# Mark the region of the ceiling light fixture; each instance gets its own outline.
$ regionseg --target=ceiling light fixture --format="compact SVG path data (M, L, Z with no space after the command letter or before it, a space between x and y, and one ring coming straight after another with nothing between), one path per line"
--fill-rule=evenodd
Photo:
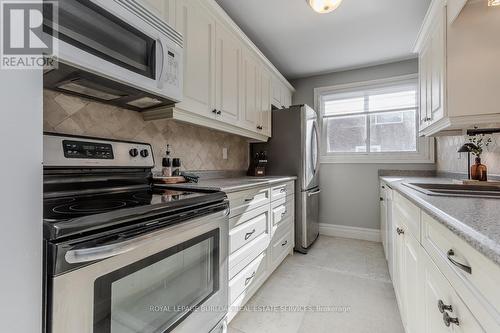
M306 1L312 9L318 13L327 13L331 12L340 6L342 0L306 0ZM500 0L494 0L492 1L499 2Z
M500 0L488 0L488 6L492 7L493 6L500 6Z

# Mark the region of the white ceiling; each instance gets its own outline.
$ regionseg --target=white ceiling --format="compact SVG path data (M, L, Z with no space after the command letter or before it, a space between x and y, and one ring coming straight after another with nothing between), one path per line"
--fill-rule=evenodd
M317 14L308 5L305 0L216 0L277 68L289 79L309 76L318 74L412 58L412 48L429 4L431 0L345 0L337 10L328 14Z

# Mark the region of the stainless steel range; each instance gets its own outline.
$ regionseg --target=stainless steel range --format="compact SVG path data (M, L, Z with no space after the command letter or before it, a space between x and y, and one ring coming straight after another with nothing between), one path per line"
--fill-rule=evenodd
M214 191L194 192L174 190L150 184L151 170L154 164L151 146L147 144L113 141L81 137L69 137L47 133L44 137L44 233L46 280L46 331L52 333L99 333L216 332L224 332L228 298L227 294L228 220L229 207L225 193Z

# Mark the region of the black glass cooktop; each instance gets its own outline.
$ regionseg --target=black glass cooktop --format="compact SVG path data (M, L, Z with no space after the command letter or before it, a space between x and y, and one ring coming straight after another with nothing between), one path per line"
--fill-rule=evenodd
M187 201L196 201L197 197L202 201L203 197L207 196L211 192L195 192L156 188L146 188L138 190L75 196L44 199L44 220L65 220L78 218L130 208L157 205L162 205L166 207L175 203Z

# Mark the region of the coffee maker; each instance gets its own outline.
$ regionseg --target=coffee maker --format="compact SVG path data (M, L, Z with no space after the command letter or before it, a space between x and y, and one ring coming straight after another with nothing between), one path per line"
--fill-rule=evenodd
M258 151L260 152L255 152L252 159L251 159L249 168L247 174L249 176L262 177L266 175L266 168L268 161L267 156L267 152L265 151Z

